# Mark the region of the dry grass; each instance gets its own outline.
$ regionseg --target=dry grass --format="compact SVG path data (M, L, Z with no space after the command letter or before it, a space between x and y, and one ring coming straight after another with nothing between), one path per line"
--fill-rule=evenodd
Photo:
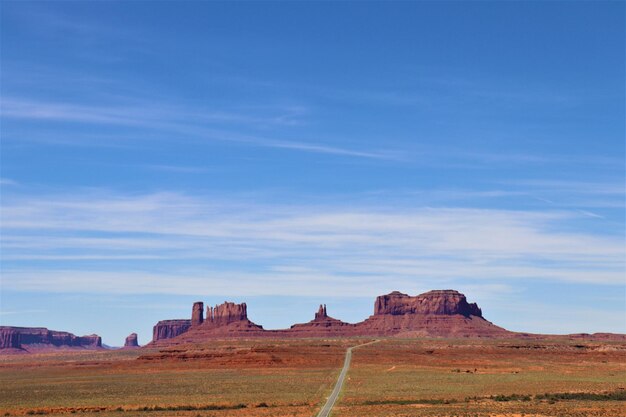
M333 385L347 345L340 341L323 342L319 341L256 341L218 342L202 347L180 347L159 352L116 352L67 355L67 353L4 358L0 365L0 410L13 415L40 413L49 415L85 412L129 416L170 415L253 415L264 416L281 415L308 416Z
M336 416L448 416L461 415L465 416L516 415L572 416L576 415L623 416L626 403L626 345L587 343L583 345L558 342L485 341L449 340L387 340L356 351L346 387ZM588 393L584 395L554 395L560 393ZM589 393L608 393L606 395L589 395Z
M312 416L330 391L341 366L346 347L364 342L362 340L282 340L220 341L200 346L183 346L155 351L81 352L0 357L0 415L91 415L127 417L168 416L194 417L267 416ZM333 417L386 416L625 416L626 382L626 345L615 343L585 343L454 340L406 340L389 339L356 350L345 388Z

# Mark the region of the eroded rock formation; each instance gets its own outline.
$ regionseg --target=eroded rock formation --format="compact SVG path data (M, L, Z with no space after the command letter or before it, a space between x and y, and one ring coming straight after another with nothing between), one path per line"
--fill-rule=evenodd
M320 306L318 310L315 314L314 320L316 321L320 321L323 320L328 317L327 314L326 304L320 304Z
M192 311L191 326L195 326L200 325L203 323L204 319L203 314L204 306L203 302L195 302L193 305Z
M130 335L126 337L124 345L125 348L132 348L139 347L138 341L138 337L136 333L131 333Z
M267 337L273 338L296 337L352 337L356 336L375 337L387 336L402 337L451 337L526 338L539 339L552 336L510 332L489 322L483 317L481 309L474 303L468 303L464 295L454 290L434 290L414 297L396 291L376 298L374 305L374 314L365 320L354 324L341 321L329 316L325 305L320 305L312 320L306 323L296 324L285 330L265 330L247 318L247 307L245 303L239 304L228 302L207 309L207 317L202 324L191 326L191 320L171 320L159 322L155 327L153 341L149 345L199 343L222 338L244 338ZM579 338L587 340L626 340L626 335L618 334L591 334L555 336L566 338ZM0 341L7 345L13 345L16 337L8 331L0 332Z
M232 302L225 302L214 307L207 307L207 319L206 321L214 325L219 326L226 325L230 323L247 320L247 307L246 303L237 304Z
M173 338L187 331L191 326L191 320L185 319L177 319L173 320L167 320L159 321L153 328L153 341Z
M415 296L411 296L396 291L377 297L374 306L374 314L364 321L355 324L347 323L329 316L325 304L320 305L312 320L306 323L296 324L285 330L265 330L260 326L250 321L247 316L247 307L245 303L225 302L214 307L207 307L205 320L201 324L198 312L202 302L195 303L192 311L192 320L159 322L162 328L160 332L155 331L153 343L168 339L176 338L177 342L184 343L222 337L310 337L387 336L396 335L410 337L418 336L441 337L505 337L509 332L483 319L481 309L474 303L468 303L464 295L454 290L436 290Z
M467 317L471 316L482 317L481 309L475 303L469 304L464 295L454 290L434 290L417 296L411 296L395 291L389 294L377 297L375 304L374 315L402 315L409 314L432 315L461 315Z
M77 336L68 332L48 330L47 328L34 328L22 327L0 326L0 349L19 349L26 350L56 348L89 348L94 349L102 347L101 337L97 335Z

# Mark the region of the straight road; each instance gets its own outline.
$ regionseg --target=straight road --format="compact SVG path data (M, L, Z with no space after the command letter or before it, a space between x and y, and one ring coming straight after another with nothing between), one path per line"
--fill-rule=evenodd
M352 350L360 347L379 342L379 339L374 341L351 347L347 349L343 367L333 390L331 394L328 398L325 404L317 415L317 417L329 417L331 411L334 405L343 386L345 378L349 369L352 355Z

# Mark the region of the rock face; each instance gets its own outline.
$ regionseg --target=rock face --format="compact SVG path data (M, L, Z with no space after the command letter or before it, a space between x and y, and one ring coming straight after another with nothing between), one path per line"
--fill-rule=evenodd
M247 307L246 303L236 304L232 302L224 302L223 304L217 305L214 307L207 307L207 322L217 326L226 325L230 323L247 320Z
M208 333L215 335L227 336L238 335L251 335L255 336L259 332L264 331L262 327L250 321L247 316L247 305L244 303L238 304L231 302L225 302L214 307L207 306L206 313L206 319L202 319L202 316L203 302L195 302L192 311L192 320L168 320L159 322L154 326L152 343L174 338L182 334L186 334L186 338L202 337Z
M375 304L374 315L401 315L410 314L433 315L453 315L458 314L467 317L471 316L482 317L481 309L475 303L469 304L464 295L454 290L434 290L414 297L395 291L389 294L377 297Z
M202 308L202 302L194 303L191 320L173 320L157 323L152 343L189 343L227 337L340 337L359 336L450 337L508 337L513 334L491 323L483 318L481 309L474 303L468 303L464 295L454 290L435 290L416 296L411 296L395 291L389 294L377 297L374 306L374 314L364 321L354 324L344 322L328 316L326 305L321 304L313 319L307 323L295 324L284 330L265 330L260 326L250 321L247 316L247 307L245 303L225 302L214 307L207 307L205 321L197 311Z
M34 328L22 327L0 326L0 349L19 349L28 351L33 350L38 350L50 348L81 348L94 349L101 348L102 344L100 336L96 335L78 336L68 332L48 330L47 328Z
M153 341L173 338L189 330L191 326L191 320L183 319L176 320L167 320L159 321L153 328Z
M314 321L319 321L323 320L328 317L327 314L326 305L324 304L320 304L320 306L318 310L315 314Z
M511 333L489 322L483 318L481 309L474 303L468 303L464 295L454 290L435 290L416 296L411 296L395 291L389 294L377 297L374 309L374 315L357 325L362 333L370 335L400 335L408 337L507 337Z
M138 341L138 337L136 333L131 333L130 335L126 337L124 345L125 348L134 348L139 347Z
M202 324L204 320L203 314L204 306L203 302L195 302L193 305L192 311L191 326L197 326Z
M17 349L21 349L20 339L19 336L18 328L10 327L0 327L0 349L6 349L10 348Z
M403 337L447 337L532 338L539 339L548 336L510 332L486 320L476 303L468 303L464 295L454 290L436 290L415 296L411 296L396 291L377 297L374 304L374 314L365 320L354 324L344 322L328 316L326 306L322 303L310 322L292 325L289 329L279 330L266 330L248 319L246 303L238 304L227 302L217 306L207 308L207 317L202 324L191 326L191 320L175 320L160 322L155 327L155 333L152 344L178 344L202 342L220 338L243 338L266 337L274 338L297 337L353 337L357 336L374 337L386 336ZM579 338L592 340L626 340L626 335L572 335L560 337ZM7 333L4 340L10 340L11 336ZM162 331L156 332L160 324ZM194 304L193 313L197 311Z

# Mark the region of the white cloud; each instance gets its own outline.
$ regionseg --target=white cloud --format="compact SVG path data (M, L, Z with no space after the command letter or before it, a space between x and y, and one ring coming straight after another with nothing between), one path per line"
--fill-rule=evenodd
M624 243L622 238L561 230L560 225L583 214L563 211L538 212L486 209L436 208L267 204L170 193L161 193L135 196L91 193L80 197L64 195L37 197L5 198L2 212L2 286L7 289L83 292L268 295L344 294L370 296L393 289L416 290L446 286L508 284L516 280L542 280L623 286L625 267ZM106 266L85 268L87 261L107 261ZM159 261L160 272L155 274L152 261Z

